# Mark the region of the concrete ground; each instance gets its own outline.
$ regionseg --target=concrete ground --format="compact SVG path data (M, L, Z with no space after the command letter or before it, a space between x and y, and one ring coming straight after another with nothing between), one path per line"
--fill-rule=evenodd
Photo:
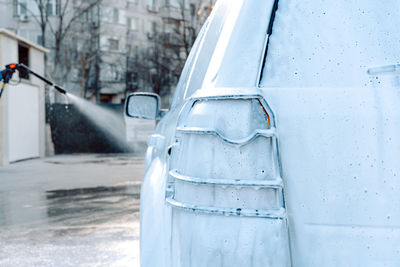
M24 161L5 166L0 166L0 266L139 266L139 201L141 180L144 173L144 162L141 156L122 154L118 155L70 155Z

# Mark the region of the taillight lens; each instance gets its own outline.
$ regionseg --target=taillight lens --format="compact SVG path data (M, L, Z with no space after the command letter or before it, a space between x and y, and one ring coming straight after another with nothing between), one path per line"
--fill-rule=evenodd
M184 110L177 127L176 136L176 144L173 148L170 167L169 190L167 194L167 201L182 208L186 205L193 210L193 206L198 207L197 211L205 212L209 209L216 213L250 216L277 217L282 217L284 205L283 198L283 188L278 158L276 130L271 110L261 97L250 98L202 99L193 100L188 110Z

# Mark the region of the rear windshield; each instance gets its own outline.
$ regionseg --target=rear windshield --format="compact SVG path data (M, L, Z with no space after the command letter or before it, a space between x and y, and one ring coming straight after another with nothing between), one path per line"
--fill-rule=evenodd
M398 24L400 16L398 0L373 1L355 0L316 1L312 0L280 0L269 42L265 64L260 83L260 87L342 87L367 85L370 79L366 72L371 67L395 64L400 62L400 32Z

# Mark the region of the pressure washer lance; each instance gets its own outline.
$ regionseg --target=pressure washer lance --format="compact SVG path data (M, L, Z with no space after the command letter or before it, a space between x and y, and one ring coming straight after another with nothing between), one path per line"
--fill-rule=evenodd
M66 94L66 90L55 84L49 80L31 70L30 68L23 64L18 64L13 63L6 65L6 67L4 70L0 71L0 81L3 81L2 88L1 86L0 93L0 99L6 85L11 79L16 70L21 71L19 72L24 71L35 76L44 82L51 86L52 86L58 91L63 94Z

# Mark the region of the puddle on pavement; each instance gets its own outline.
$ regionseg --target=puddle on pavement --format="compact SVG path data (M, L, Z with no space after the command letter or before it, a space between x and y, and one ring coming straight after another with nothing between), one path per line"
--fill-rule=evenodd
M0 266L58 266L62 265L75 266L139 266L139 201L140 183L103 187L65 189L42 192L25 192L25 194L5 193L0 193ZM1 240L7 240L4 244Z
M72 157L67 160L64 158L57 161L57 158L45 161L46 163L58 165L70 165L93 164L105 164L115 166L119 166L143 164L144 160L142 157L140 157L129 155L121 155L117 154L105 155L101 154L97 155L95 159L92 158L88 159L80 158L82 157L76 158Z
M111 186L102 186L89 188L62 189L43 192L24 192L24 194L17 194L10 192L0 192L0 233L3 227L30 226L41 226L57 227L62 226L71 227L112 224L125 224L138 219L139 213L140 183Z
M51 223L61 223L67 226L101 224L108 223L118 221L118 222L129 221L132 216L138 216L139 210L140 186L138 183L137 185L126 185L106 187L80 188L64 190L54 190L46 192L47 210L47 215Z
M55 178L50 175L57 169L51 169L48 174L41 170L44 179L24 182L35 169L26 168L22 176L15 175L15 180L9 179L7 188L3 186L0 190L0 266L58 266L62 265L75 266L139 266L138 260L139 256L139 202L141 181L137 180L119 178L114 180L123 182L109 186L88 187L67 189L62 185L72 183L51 183ZM91 168L106 164L108 169L114 167L109 165L143 164L143 159L120 156L76 157L70 156L63 159L54 158L45 161L49 164L65 164L73 170L75 164L82 164L82 159L99 165L91 166ZM81 176L78 184L85 184L86 180L92 184L98 178L97 184L103 184L104 178L94 175ZM59 190L45 191L45 188L58 188ZM127 168L118 166L114 169L117 176L119 168ZM0 174L6 173L4 168ZM79 178L71 177L73 181Z

